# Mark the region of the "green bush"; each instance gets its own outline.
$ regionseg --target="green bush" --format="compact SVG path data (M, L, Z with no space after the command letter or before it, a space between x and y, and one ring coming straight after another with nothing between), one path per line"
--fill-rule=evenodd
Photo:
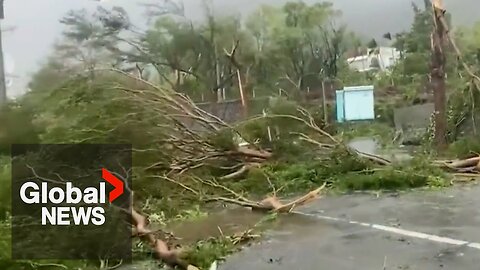
M480 154L480 140L478 140L478 137L466 137L458 140L449 145L449 147L448 152L458 158L462 158L469 157L473 155L478 155L479 152Z
M317 160L313 159L290 163L280 162L251 171L246 179L236 183L239 190L256 190L262 195L272 190L268 180L284 194L292 194L304 192L320 186L325 183L329 183L332 188L342 191L361 190L400 190L427 186L440 187L448 186L450 182L442 170L430 164L427 157L418 157L406 163L389 167L378 167L368 161L350 153L345 149L340 147L332 152L327 158Z
M394 105L392 104L385 103L375 104L375 111L376 117L377 115L376 120L387 125L392 127L395 125L394 122Z
M0 220L4 220L8 217L11 210L11 174L10 157L4 156L0 158L0 187L1 185L0 192Z
M0 109L0 121L1 125L0 132L0 155L10 155L10 144L18 144L39 143L39 135L41 131L41 128L33 124L33 112L27 107L14 103L10 103Z
M340 190L348 191L351 190L398 190L422 187L427 186L441 187L448 186L450 183L442 170L437 167L432 165L428 162L428 158L422 157L418 157L405 164L383 168L369 169L357 172L350 172L343 175L334 176L334 186Z
M197 242L195 246L188 252L186 256L188 262L201 268L201 269L205 269L209 268L212 263L217 260L223 258L232 253L235 249L235 247L230 239L226 238L213 238L206 240Z

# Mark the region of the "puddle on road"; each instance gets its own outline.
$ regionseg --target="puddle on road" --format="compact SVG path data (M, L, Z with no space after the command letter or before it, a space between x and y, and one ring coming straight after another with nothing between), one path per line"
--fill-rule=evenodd
M402 149L398 148L394 149L381 149L380 145L376 139L368 137L361 138L356 138L352 140L347 144L358 151L368 154L377 155L382 157L393 162L398 162L407 161L414 157L412 155L413 149Z
M358 151L369 154L377 154L377 153L379 149L379 145L377 141L375 139L366 137L367 138L356 138L352 140L347 145Z
M212 237L219 237L223 234L226 235L230 235L248 230L260 222L265 216L265 214L248 210L250 209L237 208L233 209L225 209L219 212L210 213L208 216L198 219L193 220L181 221L169 225L168 230L172 232L177 237L181 238L180 244L191 243Z
M203 218L189 221L179 221L178 223L170 224L167 229L181 239L172 244L189 244L212 237L219 237L222 233L225 235L232 235L236 233L240 233L252 228L267 217L268 213L254 211L244 208L234 208L232 209L224 209L218 212L214 212ZM276 219L263 223L258 228L266 230L262 241L277 240L293 238L298 241L302 239L310 238L313 234L325 232L330 229L334 229L334 225L308 216L292 213L290 214L279 214ZM152 260L136 261L132 264L120 266L119 270L148 270L159 269L156 262Z
M261 221L268 217L266 213L254 211L244 208L235 208L233 209L226 209L220 212L212 213L205 217L200 219L189 221L184 221L169 225L168 230L172 232L177 237L181 238L179 244L191 243L211 237L219 237L222 235L231 235L243 232L256 226L260 229L268 229L270 232L266 234L288 234L294 231L297 233L308 235L309 228L318 228L320 222L310 217L294 214L284 215L280 215L272 221L262 223Z

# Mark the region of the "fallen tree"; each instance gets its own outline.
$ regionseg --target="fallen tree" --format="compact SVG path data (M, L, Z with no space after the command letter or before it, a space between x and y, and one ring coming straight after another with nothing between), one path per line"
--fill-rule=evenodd
M132 219L133 231L132 236L138 237L149 244L158 259L159 259L166 264L172 267L180 267L180 269L194 270L199 268L195 266L190 264L181 258L181 250L177 249L170 249L168 245L164 240L158 239L155 235L156 232L149 229L148 226L148 222L147 218L136 211L136 210L132 208L128 210L131 214Z
M478 157L474 157L461 160L436 161L435 163L439 166L451 171L458 173L480 173L480 156L476 156Z
M264 199L258 202L250 200L231 190L226 187L210 181L201 181L207 185L227 191L233 197L214 197L203 199L207 202L212 201L219 201L239 205L243 207L248 207L255 211L265 211L281 213L289 213L296 207L309 203L318 198L321 191L325 188L325 184L322 186L296 199L283 204L275 194ZM131 206L127 211L131 216L131 220L133 228L132 236L137 237L149 244L158 259L172 267L178 267L181 269L194 270L199 268L189 263L182 258L183 249L171 249L165 241L156 237L156 232L148 228L148 219L143 215L138 212ZM197 195L200 193L181 184L178 184ZM169 181L175 181L170 179Z
M144 87L136 89L116 85L115 89L122 90L133 101L151 110L152 118L156 120L162 128L162 139L158 142L163 144L165 148L169 150L170 164L165 168L165 161L151 164L147 169L169 169L169 174L182 174L189 170L205 166L225 167L217 164L226 164L231 167L241 167L264 162L271 157L272 153L260 148L252 143L241 147L234 142L234 137L239 137L246 141L245 137L237 130L218 117L198 107L186 96L170 89L165 89L157 86L119 70L111 70L132 80L139 81Z
M194 201L204 203L218 202L250 208L255 211L289 213L295 208L308 203L317 198L326 186L325 182L318 184L297 199L284 202L280 200L273 183L270 183L273 196L264 196L259 200L253 200L229 187L230 182L241 181L243 176L253 169L260 168L274 159L276 153L273 149L266 150L259 144L253 143L237 125L233 126L214 115L198 107L186 96L170 89L165 89L118 70L102 71L109 76L114 76L115 80L108 80L109 85L102 84L98 89L91 85L81 90L91 94L96 94L100 91L109 91L111 99L98 99L109 101L104 107L112 106L111 103L120 102L113 107L128 107L131 111L123 111L114 117L107 116L109 126L91 126L81 129L61 126L62 130L72 130L71 136L80 134L83 142L94 142L98 138L104 138L109 134L109 143L119 131L129 134L145 136L134 137L134 155L137 157L151 153L147 158L136 158L142 162L136 166L142 174L137 181L146 181L152 177L165 182L149 181L152 186L163 186L167 182L172 183L179 189L175 190L168 188L161 196L183 200L188 192ZM322 155L341 148L344 154L368 161L377 166L391 166L390 161L378 156L360 152L350 148L340 140L322 129L308 111L297 107L297 114L272 114L248 120L283 118L293 120L303 126L287 144L295 144L298 140L309 146L303 149L315 155ZM130 215L135 237L139 237L152 248L158 259L171 266L187 269L195 267L182 258L182 250L170 248L167 241L150 229L147 217L131 206L127 210ZM234 137L241 137L248 145L240 146L235 142ZM125 124L135 123L133 131L131 127ZM212 171L221 172L213 177ZM58 121L62 123L70 123L74 121ZM89 124L88 118L81 122ZM97 137L89 137L93 132ZM197 173L205 169L207 173ZM112 87L112 81L118 83ZM97 75L97 80L103 78ZM76 81L74 87L79 85Z

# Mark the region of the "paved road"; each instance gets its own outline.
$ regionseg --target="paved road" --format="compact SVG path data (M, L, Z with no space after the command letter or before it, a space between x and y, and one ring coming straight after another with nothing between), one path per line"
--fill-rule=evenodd
M271 269L280 270L316 270L320 269L337 270L357 270L406 269L412 270L449 269L476 270L480 268L480 242L480 185L453 188L443 191L415 192L397 196L384 196L379 198L369 195L356 195L326 198L321 199L299 210L306 214L299 217L296 223L288 222L269 234L265 241L248 248L230 257L218 268L222 270L243 270L248 269L267 270Z

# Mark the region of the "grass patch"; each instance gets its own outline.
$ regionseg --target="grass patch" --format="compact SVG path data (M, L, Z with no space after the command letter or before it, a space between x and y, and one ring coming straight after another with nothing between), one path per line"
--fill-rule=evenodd
M202 210L200 206L199 205L195 205L190 209L183 210L176 216L175 220L178 221L191 221L198 220L204 218L208 216L208 213Z
M208 269L214 261L223 259L237 250L237 248L232 241L228 238L210 238L212 239L203 240L198 242L187 252L186 257L187 261L194 265L195 265L202 269Z
M449 147L447 153L454 156L458 158L463 158L468 157L474 155L479 155L480 151L480 140L478 140L478 137L466 137L458 140L449 145Z
M0 220L4 220L8 217L11 210L11 174L10 157L2 156L0 159L0 187L1 185L0 192Z
M423 187L442 187L449 186L450 182L446 174L440 169L430 164L428 158L421 156L400 165L385 167L377 167L365 160L352 155L340 148L332 153L328 159L316 160L301 163L287 164L273 164L250 172L248 178L236 184L244 186L245 190L257 190L263 194L271 189L269 181L284 195L302 193L326 183L333 189L344 192L358 190L399 190Z

